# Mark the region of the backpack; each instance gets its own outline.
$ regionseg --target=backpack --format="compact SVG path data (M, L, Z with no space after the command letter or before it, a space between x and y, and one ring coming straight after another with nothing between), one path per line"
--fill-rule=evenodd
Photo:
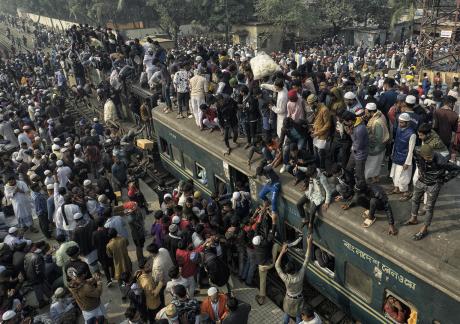
M224 286L228 281L230 275L229 270L226 264L215 254L211 252L205 252L204 257L204 266L208 274L210 281L215 285L219 287Z

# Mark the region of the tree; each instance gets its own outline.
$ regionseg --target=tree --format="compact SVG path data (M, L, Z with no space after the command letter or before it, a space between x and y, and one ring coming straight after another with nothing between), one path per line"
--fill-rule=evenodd
M257 0L255 6L256 14L259 20L271 23L280 27L284 33L287 33L290 28L292 27L301 32L306 32L311 28L320 23L318 17L308 6L304 0Z

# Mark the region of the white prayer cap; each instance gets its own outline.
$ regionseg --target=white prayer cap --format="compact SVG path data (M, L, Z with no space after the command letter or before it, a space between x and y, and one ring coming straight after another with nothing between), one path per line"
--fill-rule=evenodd
M14 132L15 134L19 134L20 132L20 130L19 129L15 129Z
M262 241L262 237L259 235L254 237L253 236L252 243L255 247L256 246L260 245Z
M416 97L412 95L408 95L406 98L405 102L408 104L415 104L416 102Z
M82 218L83 217L82 213L76 213L73 215L73 219L76 220L78 220Z
M17 232L18 231L17 227L10 227L8 231L9 234L13 234Z
M36 141L40 140L40 138L41 137L37 136L33 139Z
M408 113L402 113L399 117L398 119L401 121L409 122L410 121L410 117Z
M57 138L57 137L53 139L54 144L55 143L59 143L60 142L60 138Z
M84 179L83 185L86 186L90 186L92 184L91 180L87 179L85 181Z
M71 147L71 144L68 142L67 142L63 145L66 147Z
M12 310L9 310L4 313L3 312L2 319L4 321L10 320L12 319L16 316L16 312Z
M180 218L179 216L175 215L172 219L172 223L175 224L179 224L181 219Z
M217 293L218 291L216 287L210 287L207 292L208 296L210 297Z
M401 83L405 84L406 83L406 79L402 78L404 79L401 79Z
M348 100L352 100L356 98L356 96L353 92L349 91L350 92L345 93L344 98Z
M371 102L369 103L367 103L365 109L370 110L368 111L373 111L377 110L377 107L375 103Z
M51 171L49 170L45 170L44 173L46 176L50 175L51 173Z
M102 203L106 201L107 199L107 197L103 194L102 194L98 196L98 202Z
M62 160L58 160L56 163L57 166L60 167L64 165L64 164Z
M172 195L170 193L166 193L163 198L163 199L167 199L168 198L172 199Z
M54 189L54 184L49 184L46 186L47 190L50 190Z
M454 90L450 90L447 95L455 98L458 99L458 92Z
M75 147L76 151L77 150L81 149L81 144L76 144Z
M236 200L240 199L241 195L241 193L237 191L238 192L234 192L232 196L232 199Z
M52 150L55 151L59 151L60 150L60 146L56 144L53 144L52 146Z
M98 122L99 120L96 116L94 119L93 117L93 122Z

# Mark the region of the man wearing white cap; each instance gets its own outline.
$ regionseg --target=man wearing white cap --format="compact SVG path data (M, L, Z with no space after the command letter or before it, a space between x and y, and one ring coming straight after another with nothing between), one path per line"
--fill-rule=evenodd
M386 145L390 138L389 130L388 129L386 119L382 113L377 108L376 104L371 102L366 105L365 119L368 119L367 127L369 138L369 152L365 167L365 178L371 180L371 183L375 183L379 181L379 177L383 160L385 155Z
M12 324L17 323L17 319L18 320L16 312L12 310L7 310L9 311L4 312L2 316L2 324Z
M220 293L216 287L210 287L207 292L207 297L203 301L201 305L201 311L202 319L207 319L214 323L221 323L225 316L227 312L227 300L228 298L226 294Z
M4 189L5 198L10 200L12 202L14 213L18 220L19 227L25 228L25 230L29 229L34 233L39 232L33 227L32 210L32 206L29 195L29 189L25 182L21 181L16 181L15 176L10 176L6 185Z
M16 245L23 243L25 243L28 245L32 244L31 240L28 240L23 238L18 235L18 228L14 227L10 227L8 231L8 233L5 237L3 243L7 244L12 250L14 249Z
M24 131L18 135L18 140L19 144L23 143L23 142L27 144L28 147L32 147L32 142L30 138L29 137L27 132L30 131L30 126L27 125L23 127L23 129Z
M408 190L412 175L412 168L413 152L416 142L416 135L414 129L408 125L411 120L409 114L403 112L399 117L399 126L396 131L392 156L392 166L390 176L393 180L394 188L389 194L403 194L400 200L403 201L410 199L411 194Z
M56 162L57 168L56 172L57 176L59 185L59 187L66 187L67 184L69 180L70 174L71 176L72 171L70 168L70 167L64 165L64 163L61 159Z
M355 113L357 109L362 109L362 105L361 104L358 100L356 96L353 92L349 91L350 92L346 92L344 96L346 107L347 105L347 110L353 113Z

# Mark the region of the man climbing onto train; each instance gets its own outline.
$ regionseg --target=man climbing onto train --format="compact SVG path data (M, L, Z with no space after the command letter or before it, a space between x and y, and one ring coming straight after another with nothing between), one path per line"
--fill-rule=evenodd
M415 151L415 159L418 169L419 175L419 179L414 185L412 199L411 218L403 224L408 225L418 225L417 217L421 201L425 193L427 193L427 200L425 208L426 213L424 225L417 233L412 236L413 240L422 240L428 233L428 228L431 224L435 204L442 186L445 183L456 177L460 172L460 167L448 162L440 153L435 152L431 146L423 144L419 151Z
M367 185L364 183L356 183L354 190L354 196L348 203L341 206L342 209L346 210L356 205L360 205L366 209L363 213L364 220L361 227L367 228L374 224L376 220L375 213L378 210L384 210L387 216L389 224L388 235L397 235L398 231L394 225L394 219L392 210L388 200L388 197L383 188L376 184Z
M272 193L270 198L272 207L272 217L273 223L276 223L278 212L278 196L281 189L281 184L280 179L278 175L270 164L267 164L267 161L263 160L256 170L256 176L263 176L267 179L267 183L262 187L259 193L259 199L264 201L268 200L267 194Z
M310 234L307 239L307 249L304 261L299 271L296 271L296 266L293 260L291 259L282 267L281 262L288 249L288 245L285 243L282 247L279 255L275 263L275 268L280 278L284 283L286 287L286 293L283 302L284 319L283 324L289 324L290 320L294 319L296 324L302 322L301 315L304 300L302 291L303 289L304 276L309 260L312 247L313 238Z

